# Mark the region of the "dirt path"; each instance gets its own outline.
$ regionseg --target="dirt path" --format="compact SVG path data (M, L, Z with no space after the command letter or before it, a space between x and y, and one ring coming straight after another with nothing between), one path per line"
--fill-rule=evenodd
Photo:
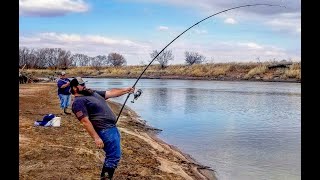
M64 115L60 109L59 104L56 87L55 83L34 83L32 84L23 84L19 86L19 179L41 180L58 179L79 179L77 180L99 179L100 172L104 156L103 150L97 149L92 139L78 121L74 115ZM145 125L132 110L125 109L121 115L118 124L122 138L122 158L116 171L114 177L115 180L133 179L140 180L164 180L171 179L180 180L184 179L188 180L197 179L215 179L213 171L197 163L187 155L184 154L174 147L167 144L156 137L154 129ZM61 127L37 127L33 126L35 120L41 120L45 114L51 113L61 117ZM118 103L109 102L114 112L119 112L120 107Z

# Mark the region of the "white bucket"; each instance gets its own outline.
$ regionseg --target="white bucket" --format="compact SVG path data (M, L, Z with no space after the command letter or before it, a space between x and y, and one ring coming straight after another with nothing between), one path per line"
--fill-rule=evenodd
M51 120L52 122L51 121L52 126L56 127L60 127L61 119L61 117L55 117Z

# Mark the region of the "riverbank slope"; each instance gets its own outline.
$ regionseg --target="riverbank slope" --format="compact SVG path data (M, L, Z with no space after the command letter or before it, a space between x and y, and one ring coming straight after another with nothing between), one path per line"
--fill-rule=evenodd
M77 179L81 180L92 179L99 179L100 172L104 156L103 150L96 148L94 142L79 122L74 115L67 115L63 114L59 107L59 102L55 83L31 83L27 84L20 84L19 89L19 179ZM157 130L146 125L144 121L140 120L138 115L130 109L125 108L117 124L120 130L122 138L122 158L113 178L117 180L131 179L144 180L171 179L180 180L185 179L190 180L197 179L212 180L216 179L213 170L198 163L189 156L183 153L173 146L169 145L157 138L156 134ZM42 119L44 115L51 113L62 118L60 127L33 127L34 121ZM119 112L121 105L108 101L109 104L114 112Z

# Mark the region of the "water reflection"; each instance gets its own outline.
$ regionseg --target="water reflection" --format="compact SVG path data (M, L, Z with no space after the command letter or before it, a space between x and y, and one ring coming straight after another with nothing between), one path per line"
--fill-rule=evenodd
M266 96L270 95L270 96L274 95L279 96L301 96L301 93L297 93L283 92L275 92L259 91L247 91L231 90L227 89L223 90L224 89L219 89L217 90L212 91L214 92L218 92L234 94L248 95L252 96L250 95L257 95Z
M121 81L111 81L106 84L110 85L111 87L118 86L122 86L123 84L123 82Z
M148 89L149 92L151 97L153 97L154 98L150 99L150 103L152 107L151 107L154 112L171 112L172 107L172 103L170 99L170 95L172 95L167 91L170 91L166 88L159 88L155 89Z

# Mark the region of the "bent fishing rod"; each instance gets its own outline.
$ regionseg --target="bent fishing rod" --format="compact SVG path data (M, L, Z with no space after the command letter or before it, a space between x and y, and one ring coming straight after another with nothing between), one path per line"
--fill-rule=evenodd
M219 12L209 16L199 21L191 26L181 33L176 37L161 50L150 62L145 68L139 76L133 85L132 88L134 88L144 73L147 69L160 54L170 45L177 39L186 32L195 26L208 19L214 16L231 10L241 8L253 6L271 6L286 7L284 6L279 5L265 4L250 4L246 5L243 5L235 7L230 8ZM117 118L116 120L116 124L122 112L127 101L131 94L132 93L129 93L126 98L121 108ZM142 92L140 92L139 97L141 93Z

